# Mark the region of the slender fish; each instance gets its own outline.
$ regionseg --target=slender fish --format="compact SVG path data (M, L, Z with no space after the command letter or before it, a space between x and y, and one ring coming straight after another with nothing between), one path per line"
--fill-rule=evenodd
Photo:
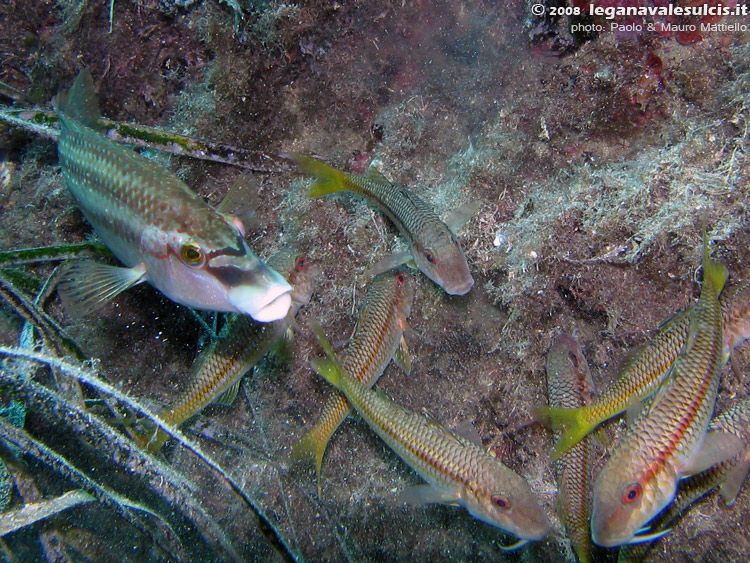
M261 323L284 318L291 304L290 287L281 275L266 266L250 249L244 239L244 226L238 218L220 213L208 205L177 177L154 162L116 144L97 132L99 113L89 72L83 69L69 90L61 93L53 101L61 122L58 150L62 171L72 195L102 240L127 268L119 268L85 261L74 266L61 286L61 294L81 312L93 309L127 288L147 280L169 298L181 304L201 309L248 314Z
M388 271L376 276L369 286L362 311L348 347L340 360L342 369L368 387L373 386L395 354L397 363L408 373L410 366L410 360L403 335L411 309L414 292L413 277L399 271ZM325 406L318 422L293 446L292 459L299 460L310 458L314 459L319 489L323 456L330 438L352 410L342 392L334 391Z
M321 329L317 327L316 332L329 358L314 361L313 366L319 374L344 393L352 406L374 431L411 467L429 484L416 487L409 495L419 502L433 502L463 506L474 517L518 536L520 541L504 549L517 549L532 540L541 539L547 533L549 526L545 516L525 480L479 446L446 429L432 418L410 411L396 404L381 391L374 391L352 377L339 366L331 348Z
M555 460L601 423L624 411L634 403L647 397L658 387L683 348L689 333L691 308L674 316L664 323L659 331L649 343L630 354L620 370L620 376L603 394L589 405L573 409L540 406L535 409L536 418L554 430L560 431L553 456ZM725 361L729 358L732 350L750 337L750 284L722 292L720 299L724 340L723 357Z
M591 562L591 539L589 531L589 521L591 510L590 486L592 474L592 447L590 438L586 437L555 461L554 466L558 484L558 510L579 560L583 563ZM594 388L587 362L577 340L568 334L559 334L555 339L547 355L546 364L547 384L550 407L575 408L591 403Z
M750 466L750 399L744 399L725 412L713 419L708 430L707 440L713 439L715 432L729 432L743 442L744 448L740 453L702 472L680 481L678 490L673 502L653 520L650 526L651 530L656 533L668 531L673 527L673 523L693 504L715 488L720 486L720 492L729 506L733 504L746 477ZM649 543L628 544L621 547L618 556L618 563L630 563L642 560L655 542Z
M723 360L722 314L718 298L727 277L726 268L708 257L708 243L704 242L704 279L700 299L690 313L688 333L684 348L648 406L632 424L595 480L592 521L592 538L597 544L608 547L653 539L657 534L636 535L638 531L674 498L678 481L685 475L702 470L737 453L740 447L735 438L726 434L732 440L704 439L716 399Z
M358 195L380 210L393 222L409 244L412 258L418 269L451 295L463 295L469 292L474 283L465 257L455 236L447 224L440 219L429 205L405 187L394 185L372 166L364 176L349 175L307 155L297 154L291 156L304 173L315 178L309 193L312 198L340 191L349 191Z
M290 272L288 277L294 288L291 294L292 303L286 318L269 323L258 323L244 315L230 314L218 338L198 356L190 370L189 384L167 408L163 409L159 416L165 422L176 426L195 415L211 403L230 404L236 396L241 380L289 329L300 307L308 303L312 294L316 271L302 256L285 256L288 265L279 269ZM155 435L149 435L142 440L153 453L159 451L169 436L158 429Z

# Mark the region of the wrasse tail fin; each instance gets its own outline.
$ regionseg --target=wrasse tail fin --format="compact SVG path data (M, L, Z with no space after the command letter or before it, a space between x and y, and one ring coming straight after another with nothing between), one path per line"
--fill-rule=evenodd
M59 113L72 118L89 127L95 128L99 128L98 120L100 119L100 114L96 97L94 90L92 77L88 69L84 68L78 75L73 84L69 89L58 94L53 100L53 108Z
M76 316L82 316L95 310L125 290L145 280L145 268L140 265L133 268L117 267L90 261L82 261L74 264L67 270L58 286L58 290L66 311Z
M703 258L703 276L704 284L707 283L713 287L718 295L724 287L728 277L728 271L724 265L710 258L708 240L706 230L704 225L703 234L704 249Z
M335 387L341 390L342 384L342 373L332 347L329 341L325 335L321 326L317 323L313 323L312 329L328 358L320 358L316 359L311 362L313 369Z
M545 406L539 406L534 409L533 415L535 420L554 431L562 432L556 444L552 456L553 461L557 459L586 436L596 425L586 421L584 417L585 407L575 409L553 408Z
M291 452L291 458L294 463L304 462L308 460L313 460L315 465L318 496L321 499L322 487L322 464L324 455L328 441L320 438L317 425L310 430L297 442L293 446Z
M346 174L313 157L306 155L297 153L291 156L293 160L304 174L311 176L316 179L311 186L308 196L312 197L317 197L340 191L345 190Z

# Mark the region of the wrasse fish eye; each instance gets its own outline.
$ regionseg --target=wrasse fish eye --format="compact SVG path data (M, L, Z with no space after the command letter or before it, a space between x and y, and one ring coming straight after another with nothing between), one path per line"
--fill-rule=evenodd
M183 245L180 250L180 257L186 265L194 267L199 267L205 264L205 255L201 247L196 243L190 242Z
M627 486L622 496L622 502L625 504L629 504L634 502L640 498L643 491L642 486L638 483L634 483Z
M498 508L505 510L509 510L511 506L510 502L505 496L499 495L493 495L492 500L493 504Z
M428 250L425 250L424 253L425 258L432 264L435 265L437 262L433 254L433 253Z
M298 256L295 262L295 271L299 272L303 270L306 264L306 260L304 256Z
M397 280L399 284L399 285L403 285L406 281L406 279L403 273L399 273L398 275L397 273Z

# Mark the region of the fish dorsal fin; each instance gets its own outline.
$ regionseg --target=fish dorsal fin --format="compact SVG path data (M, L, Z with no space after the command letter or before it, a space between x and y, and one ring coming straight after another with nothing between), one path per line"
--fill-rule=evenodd
M98 104L94 90L92 77L88 69L84 68L78 75L70 89L62 92L55 97L53 101L53 105L56 111L74 119L85 125L96 129L100 128L99 122L100 116Z
M412 361L410 353L408 347L407 343L403 335L400 341L399 346L394 355L394 360L397 365L403 370L405 374L409 375L411 370L412 365Z
M387 185L393 184L380 172L376 166L370 165L365 172L364 177L365 178L375 183L383 183Z
M240 377L224 391L213 400L213 404L227 406L231 406L236 399L239 391L242 380L242 378Z
M470 420L466 420L457 427L456 428L454 434L465 441L481 448L483 448L481 437L476 428Z
M82 316L97 309L126 289L145 281L146 277L145 267L141 264L133 268L124 268L88 261L81 261L74 264L66 271L58 287L59 293L66 311L77 316Z
M477 200L473 200L465 203L450 213L446 218L444 222L453 234L456 236L463 226L473 217L477 214L482 204Z
M225 196L216 208L216 211L221 214L230 216L230 220L237 218L243 227L255 228L257 222L256 213L259 207L258 190L258 180L249 173L242 175L231 184Z

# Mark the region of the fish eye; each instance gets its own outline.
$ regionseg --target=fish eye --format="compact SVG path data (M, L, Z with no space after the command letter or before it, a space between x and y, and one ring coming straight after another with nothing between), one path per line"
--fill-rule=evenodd
M624 491L622 497L622 502L625 504L629 504L634 502L640 498L643 491L642 486L638 483L634 483L627 486Z
M303 270L306 264L306 260L304 256L298 256L295 262L295 271L299 272Z
M406 279L404 274L399 272L396 276L396 279L400 286L404 284Z
M491 499L494 506L503 510L510 510L511 504L508 498L502 495L492 495Z
M180 250L180 257L185 264L194 267L201 266L204 261L204 253L200 246L197 243L191 242L183 244Z
M436 264L436 260L433 254L430 250L425 250L423 254L426 259L432 264Z

